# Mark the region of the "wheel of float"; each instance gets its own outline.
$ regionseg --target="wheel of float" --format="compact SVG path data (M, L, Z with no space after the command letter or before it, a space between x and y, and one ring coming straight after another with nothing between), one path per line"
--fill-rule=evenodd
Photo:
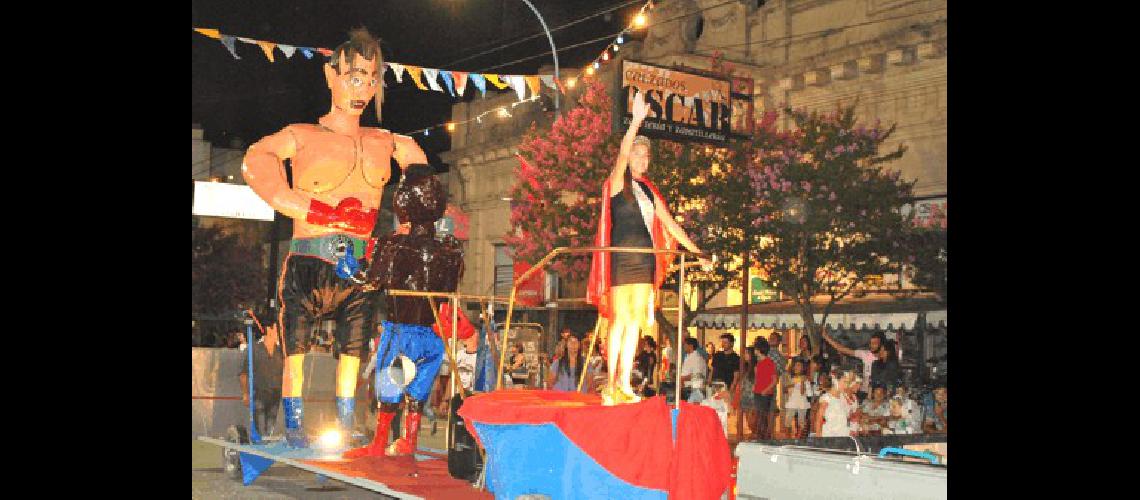
M238 481L242 481L243 477L242 468L239 453L236 449L226 447L223 450L223 465L224 473L231 479ZM240 425L231 425L227 430L226 440L238 444L248 444L250 441L246 429Z

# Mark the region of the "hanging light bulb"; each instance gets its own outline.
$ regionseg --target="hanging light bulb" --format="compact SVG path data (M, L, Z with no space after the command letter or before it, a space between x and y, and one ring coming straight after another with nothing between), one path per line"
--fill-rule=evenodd
M577 79L573 77L569 77L571 78L568 78L566 84L567 88L574 88L576 84Z
M593 69L597 70L600 66L600 63L596 61L594 61L593 65Z
M454 131L456 127L456 124L453 122L448 122L446 126L447 130L450 132Z
M623 35L619 35L616 40L617 45L618 44L620 44L624 43L624 40Z
M604 61L608 61L610 58L609 52L610 51L606 50L603 53L602 60Z
M427 136L431 135L430 134L430 129L425 129L424 131L424 135Z
M634 18L633 23L634 27L640 29L645 27L647 23L647 16L643 12L639 12Z
M592 76L594 73L594 66L588 66L585 71L587 76ZM595 65L597 64L596 62Z
M619 47L616 43L612 48L615 53L619 51Z

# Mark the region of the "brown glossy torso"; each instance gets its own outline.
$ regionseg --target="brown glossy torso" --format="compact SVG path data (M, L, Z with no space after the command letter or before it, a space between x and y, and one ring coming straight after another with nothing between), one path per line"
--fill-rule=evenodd
M448 235L440 241L430 236L418 235L390 235L379 240L368 274L368 281L387 289L446 292L455 292L463 271L463 254L458 240ZM433 325L434 317L427 299L414 297L397 297L386 295L390 321L407 324ZM437 308L440 301L436 299Z

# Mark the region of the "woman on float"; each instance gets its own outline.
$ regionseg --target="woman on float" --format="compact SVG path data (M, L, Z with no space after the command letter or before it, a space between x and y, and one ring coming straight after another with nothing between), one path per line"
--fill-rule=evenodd
M674 256L670 254L594 252L587 293L587 302L597 305L600 316L606 318L610 326L607 351L608 383L602 393L604 404L640 401L630 383L630 377L640 332L646 330L653 324L654 294L664 281L666 268ZM649 169L650 139L636 135L649 110L644 94L639 92L633 97L632 120L622 141L615 165L603 187L602 211L595 240L595 246L610 246L674 249L679 241L687 250L700 254L700 249L686 235L670 214L666 204L657 188L645 177ZM700 258L702 265L712 265L707 259Z

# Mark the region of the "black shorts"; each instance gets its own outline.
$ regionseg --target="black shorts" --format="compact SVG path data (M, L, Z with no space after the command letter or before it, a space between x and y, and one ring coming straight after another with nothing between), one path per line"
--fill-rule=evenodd
M365 355L367 342L376 332L374 310L375 292L364 292L350 282L337 276L334 265L319 258L292 254L287 257L279 291L282 306L281 317L284 334L284 345L288 355L307 353L314 328L323 320L331 319L335 321L334 339L336 352L360 358Z

